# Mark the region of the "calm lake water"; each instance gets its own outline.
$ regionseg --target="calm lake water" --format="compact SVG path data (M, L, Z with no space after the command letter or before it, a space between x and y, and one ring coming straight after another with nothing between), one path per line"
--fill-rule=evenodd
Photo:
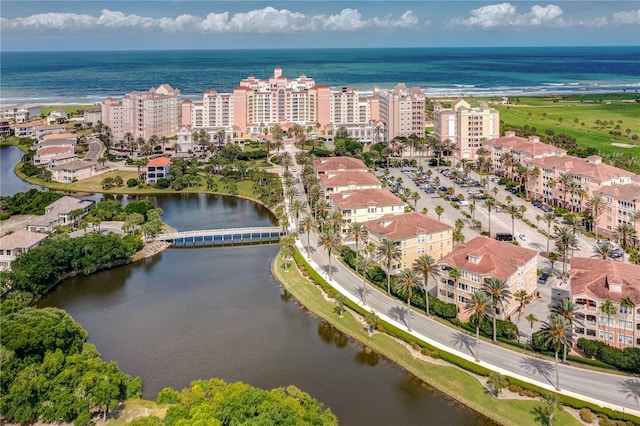
M0 196L10 196L20 192L25 192L33 188L39 188L36 186L28 183L19 178L13 171L15 165L22 159L24 152L17 147L13 146L0 146Z
M66 281L40 302L39 307L54 306L67 310L89 333L89 341L97 346L104 359L116 361L125 372L143 377L144 397L153 399L163 387L184 388L194 379L219 377L227 381L242 381L266 389L293 384L329 406L344 425L487 425L491 423L465 407L453 401L395 365L339 332L301 307L276 281L270 271L270 265L278 250L278 245L257 246L221 248L170 249L150 259L87 277L77 277ZM273 219L264 208L248 201L203 195L179 195L153 199L165 211L164 220L179 230L241 226L270 226Z

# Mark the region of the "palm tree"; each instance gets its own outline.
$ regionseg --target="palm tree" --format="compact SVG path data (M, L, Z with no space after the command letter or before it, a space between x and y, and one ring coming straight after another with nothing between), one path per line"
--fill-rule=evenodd
M401 292L407 294L407 306L408 310L407 315L407 327L409 331L411 331L410 320L411 306L410 302L413 289L419 285L421 278L416 272L409 268L405 268L401 273L396 283L396 288Z
M566 274L568 264L570 260L570 250L576 247L577 244L575 236L569 227L560 227L555 230L555 243L558 249L563 256L563 275Z
M358 270L358 266L362 271L363 285L362 296L362 300L364 305L366 305L366 287L367 289L366 281L366 277L369 269L373 264L372 260L368 257L364 256L358 256L356 259L356 267Z
M545 404L543 408L543 412L547 415L547 425L552 426L553 422L554 413L557 409L562 407L561 401L559 399L555 394L549 392L545 392L540 396Z
M604 260L610 259L611 257L612 252L611 247L608 242L603 242L605 243L598 244L595 248L594 246L593 253L594 253L592 257L595 257L600 258Z
M488 215L488 232L490 238L491 236L491 212L493 208L496 204L495 200L492 198L488 198L485 202L484 204L487 209Z
M311 231L314 227L314 221L312 217L313 216L308 215L304 217L300 223L300 226L303 228L307 235L307 253L309 253L310 245L310 233Z
M496 334L497 334L496 322L497 318L498 308L502 308L505 302L509 302L511 298L511 292L505 282L495 277L484 281L482 289L488 295L491 300L493 331L493 341L496 342L497 338Z
M347 239L353 238L355 245L356 256L360 255L360 243L366 243L368 240L369 233L367 228L360 222L353 222L348 225L346 235ZM358 272L358 266L356 263L356 272Z
M596 194L591 198L587 201L587 205L590 209L592 213L592 217L594 218L596 239L598 235L598 218L603 211L606 203L604 199L599 195Z
M444 208L442 206L438 205L437 205L434 210L435 212L438 217L438 221L440 221L440 218L443 212L444 212Z
M519 304L519 307L518 322L522 312L531 301L531 296L529 296L527 292L523 289L515 293L514 298Z
M298 227L298 223L300 214L305 211L306 207L306 204L299 198L295 198L291 204L290 205L290 209L294 216L296 223L296 230Z
M607 316L607 332L609 335L609 328L611 324L611 316L616 314L617 313L617 309L613 302L608 299L600 305L600 310L603 314ZM608 337L607 335L607 339L607 340L611 340Z
M571 332L572 332L574 320L575 320L576 312L578 308L569 298L565 298L552 307L551 312L553 314L562 316L568 323ZM563 362L567 363L566 362L567 351L567 347L568 346L564 345L563 358Z
M561 255L557 252L551 252L549 253L548 254L548 259L551 264L551 274L553 277L554 273L554 267L555 263L559 260L560 256Z
M539 321L535 314L531 313L532 314L528 314L525 318L530 324L531 329L533 329L534 324Z
M376 252L376 256L380 262L384 263L386 271L387 277L387 289L389 295L391 286L390 287L391 268L394 262L401 260L401 250L397 247L393 241L387 239L383 239L380 244L377 248Z
M636 304L633 301L630 296L624 296L620 302L621 312L624 312L626 318L629 312L633 313L632 314L632 324L635 324L635 308ZM632 342L635 342L635 328L632 327Z
M487 381L487 385L493 389L496 396L500 394L501 390L509 386L509 381L507 377L500 374L496 372L494 372L489 375L489 377Z
M619 224L615 231L615 235L617 240L621 245L624 250L626 250L630 240L636 237L637 233L633 225L629 223L624 222Z
M425 311L426 315L429 315L429 297L428 286L429 276L434 276L437 269L435 259L429 255L423 254L418 257L414 262L412 266L413 270L421 274L423 278L422 282L425 295Z
M558 369L559 359L558 355L562 345L571 345L572 339L569 323L560 315L556 315L551 317L548 322L544 322L540 330L540 335L543 342L553 348L555 355L556 388L559 392L561 389L559 379L559 371Z
M340 239L339 235L335 232L328 232L326 231L320 234L318 244L326 249L328 254L329 261L328 268L329 266L328 276L331 281L332 272L331 267L331 256L333 252L339 251L340 247Z
M573 180L573 179L572 175L568 172L564 173L559 176L559 182L562 187L563 193L563 207L567 208L567 202L566 200L568 192L569 194L569 189Z
M511 216L512 226L512 235L515 235L515 217L519 215L520 210L518 206L511 204L510 204L506 206L505 211Z
M342 228L343 221L344 222L342 214L340 211L332 211L329 217L328 221L331 225L332 230L340 235Z
M484 291L474 291L469 302L467 302L465 310L470 314L470 320L476 323L476 345L475 358L476 362L480 362L479 353L479 332L481 323L486 319L490 301L489 296Z
M555 214L552 212L548 212L544 214L543 218L547 224L547 248L546 252L549 253L549 247L550 239L551 233L550 235L551 223L552 225L554 218L555 220Z

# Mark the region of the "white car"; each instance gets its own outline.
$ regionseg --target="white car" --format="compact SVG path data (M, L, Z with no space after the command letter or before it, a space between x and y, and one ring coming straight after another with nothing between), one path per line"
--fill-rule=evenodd
M527 238L525 234L521 233L520 235L519 233L519 238L523 241L527 241Z

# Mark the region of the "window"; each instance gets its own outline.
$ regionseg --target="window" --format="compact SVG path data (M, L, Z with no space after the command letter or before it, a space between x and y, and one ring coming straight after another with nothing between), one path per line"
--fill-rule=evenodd
M633 329L633 325L632 321L620 320L619 321L619 328L624 329L630 330Z
M631 345L632 343L632 336L624 335L619 335L618 338L618 343L619 343L627 345Z
M609 326L609 327L613 326L614 322L613 318L609 318L604 316L601 316L600 319L600 324L602 325Z
M600 340L604 340L613 341L613 333L604 331L601 330L599 333L599 338Z
M633 309L632 307L624 306L620 306L619 310L620 314L629 315L633 313Z
M458 285L459 289L464 291L467 292L469 291L469 287L468 284L463 283L459 283Z

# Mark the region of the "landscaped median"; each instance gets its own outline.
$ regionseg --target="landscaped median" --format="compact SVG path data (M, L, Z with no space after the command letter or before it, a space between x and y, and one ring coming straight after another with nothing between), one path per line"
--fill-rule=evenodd
M539 415L541 402L535 399L500 399L492 397L481 382L481 377L491 374L490 370L477 364L434 347L381 318L379 322L378 332L370 336L363 322L356 319L368 312L347 296L345 305L350 309L341 317L335 313L335 302L326 299L337 295L338 291L313 269L297 250L295 256L295 264L286 269L279 254L272 267L275 276L292 295L305 307L330 323L336 328L390 359L427 383L480 413L502 424L534 424L540 421ZM622 418L622 414L562 395L556 394L564 404L576 408L586 408L605 414L611 418ZM568 413L564 411L554 416L554 424L580 424ZM510 378L510 383L521 386L528 393L547 392L542 389L524 382ZM438 359L444 360L453 365L443 365ZM408 350L406 344L401 341L409 343L413 350ZM318 288L309 283L317 284L325 294ZM625 415L625 420L629 420L631 416ZM631 421L640 422L637 417Z

